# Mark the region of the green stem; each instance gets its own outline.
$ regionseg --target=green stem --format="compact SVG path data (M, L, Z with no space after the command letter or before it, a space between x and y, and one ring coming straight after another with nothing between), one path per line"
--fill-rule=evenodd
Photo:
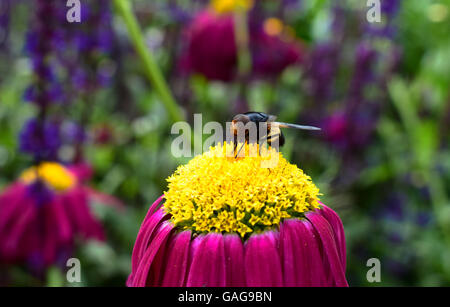
M235 24L234 31L237 50L238 62L238 70L239 76L245 78L250 72L252 68L251 65L251 54L249 50L249 37L247 19L247 15L246 11L240 9L236 9L234 13L234 22Z
M114 0L115 5L117 12L122 18L124 21L135 49L141 59L142 60L146 75L159 96L167 111L170 118L173 122L182 121L184 118L183 114L176 102L159 68L151 51L146 47L143 35L136 18L131 8L130 1L126 0Z

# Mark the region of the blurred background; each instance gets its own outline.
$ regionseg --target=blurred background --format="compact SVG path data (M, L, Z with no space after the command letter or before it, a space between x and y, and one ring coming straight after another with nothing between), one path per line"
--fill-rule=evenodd
M180 119L193 123L193 114L201 112L204 121L227 122L238 112L261 111L276 115L280 121L320 126L321 133L286 131L286 145L281 149L286 158L310 175L323 194L321 200L341 216L347 236L348 260L347 276L350 286L450 286L450 0L380 0L380 22L369 22L367 1L355 0L225 0L81 1L81 22L68 23L66 0L0 0L0 196L0 250L0 284L7 286L123 286L131 267L131 253L138 230L148 208L167 188L166 178L189 158L175 158L171 153L171 125ZM65 188L45 192L22 172L44 161L56 161L70 170L89 201L86 215L99 231L83 232L83 226L72 227L63 244L48 236L63 230L63 223L39 213L44 204L71 192ZM81 283L67 283L65 259L76 256L81 262ZM381 283L369 283L366 278L368 258L378 258L381 263ZM48 177L61 185L68 175L63 170L51 169ZM85 206L80 193L79 198L69 195L76 209ZM47 221L42 232L26 228L43 220ZM35 239L44 242L33 249L16 251L18 246L34 246ZM39 208L31 212L29 221L27 206ZM16 202L20 212L13 213Z

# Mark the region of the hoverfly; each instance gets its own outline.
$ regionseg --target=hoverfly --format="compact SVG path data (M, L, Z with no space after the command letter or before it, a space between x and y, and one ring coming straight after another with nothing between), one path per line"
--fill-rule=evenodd
M261 112L248 112L241 114L237 114L232 120L230 129L233 137L234 137L234 150L236 151L237 144L238 130L238 123L245 125L250 122L254 122L258 128L260 123L267 123L267 131L264 133L260 133L259 129L256 129L256 142L258 143L266 141L270 146L274 141L278 140L280 147L284 145L285 139L283 134L280 128L292 128L296 129L316 131L321 130L320 128L312 126L299 125L295 124L279 122L275 121L277 117L273 115L271 115ZM250 143L248 130L245 130L245 142ZM240 148L235 157L237 157L243 147L244 143Z

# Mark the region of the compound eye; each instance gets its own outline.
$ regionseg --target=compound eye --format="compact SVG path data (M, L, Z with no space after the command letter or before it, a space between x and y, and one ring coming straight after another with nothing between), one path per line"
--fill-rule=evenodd
M250 120L250 118L246 115L242 114L238 114L233 118L233 122L241 122L245 124L249 122Z

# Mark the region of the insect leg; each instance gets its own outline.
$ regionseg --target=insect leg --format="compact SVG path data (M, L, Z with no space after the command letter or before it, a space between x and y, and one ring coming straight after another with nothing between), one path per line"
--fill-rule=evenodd
M245 144L246 143L243 143L240 148L238 152L236 153L235 158L236 159L243 148ZM235 148L236 150L237 145L236 143Z

